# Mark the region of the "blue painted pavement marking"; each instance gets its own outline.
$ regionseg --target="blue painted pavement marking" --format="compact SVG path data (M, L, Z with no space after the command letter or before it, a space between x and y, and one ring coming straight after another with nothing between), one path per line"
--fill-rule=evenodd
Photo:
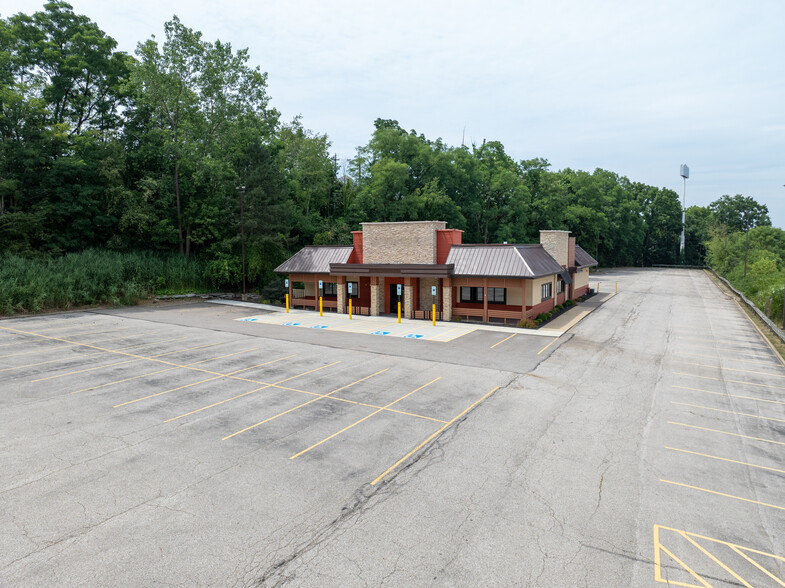
M282 324L285 326L298 326L301 324L298 322L286 322Z
M423 335L417 334L408 334L404 336L404 338L408 338L419 339L423 338Z
M391 332L378 330L371 333L373 335L389 335L390 333Z
M256 318L249 317L247 318L240 319L243 321L246 322L255 322L259 319Z
M329 327L325 325L315 325L308 328L319 329L326 329Z

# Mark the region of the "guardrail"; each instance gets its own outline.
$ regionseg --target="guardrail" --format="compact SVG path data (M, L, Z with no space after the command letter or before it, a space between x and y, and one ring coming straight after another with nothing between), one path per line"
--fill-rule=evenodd
M785 332L772 321L751 301L733 286L731 284L728 280L721 276L712 268L706 268L712 273L743 301L744 304L753 311L782 342L785 343Z

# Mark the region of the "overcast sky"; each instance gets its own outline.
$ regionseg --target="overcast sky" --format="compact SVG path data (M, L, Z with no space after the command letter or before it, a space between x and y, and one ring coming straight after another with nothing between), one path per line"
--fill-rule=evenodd
M252 63L268 73L271 101L287 120L300 113L306 127L328 135L339 158L351 158L357 146L367 143L376 118L394 118L404 127L454 145L475 142L498 139L516 160L545 157L555 169L608 169L634 180L682 192L679 164L688 163L687 203L704 205L724 194L742 193L768 205L774 225L785 226L785 1L771 1L559 0L519 1L303 1L151 1L71 0L76 12L87 15L129 52L152 34L163 40L163 23L176 13L186 26L202 31L205 39L228 41L236 48L249 47ZM22 11L30 14L43 5L27 0L1 0L2 16Z

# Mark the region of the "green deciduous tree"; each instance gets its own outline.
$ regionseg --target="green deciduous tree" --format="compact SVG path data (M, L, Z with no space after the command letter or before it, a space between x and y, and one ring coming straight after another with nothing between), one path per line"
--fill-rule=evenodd
M215 239L223 218L222 208L227 198L234 198L237 174L233 164L250 142L269 140L277 124L277 111L268 108L265 73L248 65L248 50L233 51L230 44L219 41L213 43L202 40L201 33L184 26L176 16L165 24L165 40L160 46L154 38L138 45L137 54L140 60L131 77L131 86L146 122L141 140L150 132L162 147L167 173L171 175L175 223L180 251L186 255L190 253L192 242L203 244Z

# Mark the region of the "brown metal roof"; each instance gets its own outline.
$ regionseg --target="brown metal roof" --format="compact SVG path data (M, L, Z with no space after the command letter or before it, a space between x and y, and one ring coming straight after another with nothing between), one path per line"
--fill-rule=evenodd
M577 267L597 266L598 262L580 246L576 245L575 250L575 263Z
M353 250L353 246L307 246L273 270L277 273L330 273L330 263L346 263L348 260Z
M541 245L453 245L445 263L454 265L453 275L458 276L516 277L525 278L530 278L556 274L564 270Z

